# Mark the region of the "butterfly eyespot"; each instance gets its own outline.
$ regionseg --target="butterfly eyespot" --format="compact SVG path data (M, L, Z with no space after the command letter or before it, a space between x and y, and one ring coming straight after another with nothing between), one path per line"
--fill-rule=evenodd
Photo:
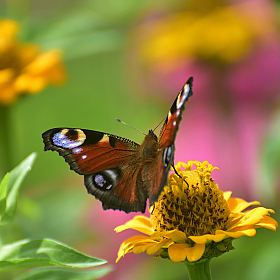
M173 161L173 147L172 145L164 149L163 156L163 163L165 168L169 166L171 161L172 159Z
M86 138L86 136L84 132L82 130L78 129L64 129L54 134L52 140L54 144L55 145L61 147L70 149L78 147L83 144Z
M110 184L108 185L106 180L103 175L99 174L97 174L94 178L94 180L97 186L101 188L106 188L104 189L108 190L112 188L112 184Z
M92 183L97 187L101 189L108 190L109 190L114 186L110 183L112 182L107 181L105 177L101 174L97 174L93 177L93 181Z
M80 158L85 159L87 158L87 155L81 155L83 156Z
M120 175L120 169L116 168L114 169L110 169L93 174L85 176L85 182L89 193L93 194L96 192L96 188L103 191L107 191L111 189L116 186L117 182L119 181Z
M175 120L173 123L173 126L176 126L177 124L177 122Z
M106 184L106 180L104 178L101 174L97 174L94 179L95 182L97 186L102 187Z

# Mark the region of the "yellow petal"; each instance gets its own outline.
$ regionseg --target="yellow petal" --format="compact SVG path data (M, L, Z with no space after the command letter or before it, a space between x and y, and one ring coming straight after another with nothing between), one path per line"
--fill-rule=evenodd
M150 236L153 236L151 237L163 236L167 237L172 238L172 240L176 242L181 243L187 239L186 234L183 232L176 229L170 231L166 231L156 232Z
M258 227L262 227L273 230L274 232L278 228L278 224L276 220L275 220L269 216L265 216L260 222L255 225Z
M26 67L23 69L23 73L25 73L33 77L33 78L37 77L38 78L44 78L46 81L46 83L56 83L56 84L64 82L65 78L65 70L61 62L61 56L59 51L55 50L53 50L46 52L37 54L37 56L33 58L32 62L27 63ZM29 57L29 52L27 49L26 53L23 54L23 58L28 59Z
M153 242L153 241L145 236L139 235L138 236L134 236L124 241L121 245L119 249L119 252L123 252L125 255L129 249L130 248L135 246L135 244L141 243L143 245L149 244L149 242Z
M0 86L3 85L7 84L8 83L13 79L15 75L15 71L11 68L8 68L0 70Z
M0 36L5 38L8 37L10 39L14 38L18 29L18 25L17 22L11 20L5 19L0 21Z
M133 253L138 254L144 252L145 250L148 255L152 255L158 252L169 240L170 239L165 239L160 242L155 241L151 240L145 244L142 243L142 242L135 244L134 248L133 249Z
M148 246L146 252L148 255L152 255L158 252L169 240L170 239L165 239L160 242L155 243L157 244L153 244Z
M223 233L230 237L237 239L242 236L245 235L251 237L252 237L256 234L256 230L252 227L245 226L243 227L239 227L232 229L234 230L227 231L217 230L216 233L219 234L223 234Z
M5 105L9 105L15 102L18 97L18 92L16 92L12 83L8 83L10 84L4 86L0 86L0 103Z
M171 260L175 263L177 263L185 260L187 256L187 252L188 246L187 244L173 244L168 247L168 253Z
M195 244L194 247L188 248L187 251L187 258L189 262L193 262L199 260L202 256L205 250L205 244Z
M239 221L239 222L234 225L230 228L229 228L230 230L238 226L241 226L254 225L260 222L263 218L269 214L270 210L263 207L258 207L244 213L244 216Z
M232 192L230 191L226 191L228 192L224 192L224 198L227 202L228 200L231 196Z
M133 251L135 244L140 243L142 242L142 246L144 246L150 242L154 242L146 236L141 235L137 235L132 237L131 237L124 241L121 245L118 252L118 257L116 261L117 262L118 262L120 258L124 256L126 254Z
M137 221L137 222L141 223L141 224L146 226L152 228L151 221L150 223L150 218L146 217L147 216L143 216L137 215L139 216L135 216L133 220Z
M148 240L145 242L139 242L135 244L134 245L133 249L133 253L138 254L143 252L147 250L148 247L151 247L158 244L159 243L153 240Z
M24 70L27 72L32 73L36 75L40 75L45 73L46 71L50 69L55 65L60 62L61 58L60 53L56 50L50 50L52 51L42 52L44 53L39 53L35 59L28 65L26 67Z
M205 250L205 244L196 244L192 247L188 247L190 246L186 244L173 244L169 246L168 251L170 259L175 263L177 263L183 261L187 258L188 261L193 262L199 260L202 256Z
M116 263L121 259L119 258L124 257L124 255L132 251L133 250L133 246L131 245L127 246L129 245L123 246L123 244L122 244L119 249L118 254L118 256L116 260Z
M14 84L17 91L21 92L34 93L41 91L46 85L46 81L47 82L45 78L40 76L32 76L28 74L22 74L15 80L15 84Z
M151 240L150 237L149 237L142 235L136 235L134 236L133 236L125 240L122 244L130 243L133 242L138 241Z
M232 213L233 212L240 212L247 208L248 207L252 205L260 205L260 202L255 201L251 202L246 202L245 200L238 198L229 198L227 202L228 202L229 207Z
M148 235L152 235L154 232L151 224L149 219L147 217L143 216L137 216L123 225L116 227L115 230L116 232L120 232L125 230L128 229L133 229L141 232Z
M198 244L204 244L209 240L216 242L220 242L222 240L226 237L226 234L224 233L217 234L217 233L214 235L208 234L200 236L189 236L189 238L193 241Z

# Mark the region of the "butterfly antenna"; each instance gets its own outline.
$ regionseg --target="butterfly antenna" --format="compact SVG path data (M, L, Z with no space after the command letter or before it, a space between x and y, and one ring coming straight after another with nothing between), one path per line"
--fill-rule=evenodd
M125 125L134 129L138 131L146 136L147 136L147 135L138 129L132 126L131 126L117 118L116 119L117 121Z
M165 116L153 130L153 132L158 128L163 121L165 121L166 117Z
M178 177L182 178L182 176L180 176L175 168L174 164L173 162L172 167L175 173ZM187 185L189 188L189 185L187 181L185 179L184 181Z

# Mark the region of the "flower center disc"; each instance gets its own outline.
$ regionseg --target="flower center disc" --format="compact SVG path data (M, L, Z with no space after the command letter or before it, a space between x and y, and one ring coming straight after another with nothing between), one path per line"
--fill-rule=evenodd
M206 162L201 163L188 161L188 164L178 162L175 167L180 177L174 173L169 176L168 185L161 194L158 201L154 205L151 215L151 221L155 231L172 230L177 229L183 232L188 236L197 236L207 234L214 234L217 229L226 230L229 219L230 210L222 192L210 176L212 171L216 168ZM196 165L196 169L192 170L192 165ZM181 171L182 167L186 170Z

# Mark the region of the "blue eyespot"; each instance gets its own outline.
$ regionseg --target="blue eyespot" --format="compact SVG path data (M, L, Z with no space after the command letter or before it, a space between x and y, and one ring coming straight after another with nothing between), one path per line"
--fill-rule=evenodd
M173 160L173 145L171 145L164 149L163 154L163 164L165 168L169 166L171 161Z
M67 137L68 136L60 132L59 132L55 134L54 135L52 139L54 145L61 147L70 149L75 148L83 144L84 140L81 141L77 140L72 140Z
M111 182L107 181L105 177L101 174L96 174L94 178L94 182L97 187L104 189L109 190L111 189L113 185L112 186Z
M106 181L104 177L100 174L97 174L94 179L96 185L99 187L103 188L106 183Z

